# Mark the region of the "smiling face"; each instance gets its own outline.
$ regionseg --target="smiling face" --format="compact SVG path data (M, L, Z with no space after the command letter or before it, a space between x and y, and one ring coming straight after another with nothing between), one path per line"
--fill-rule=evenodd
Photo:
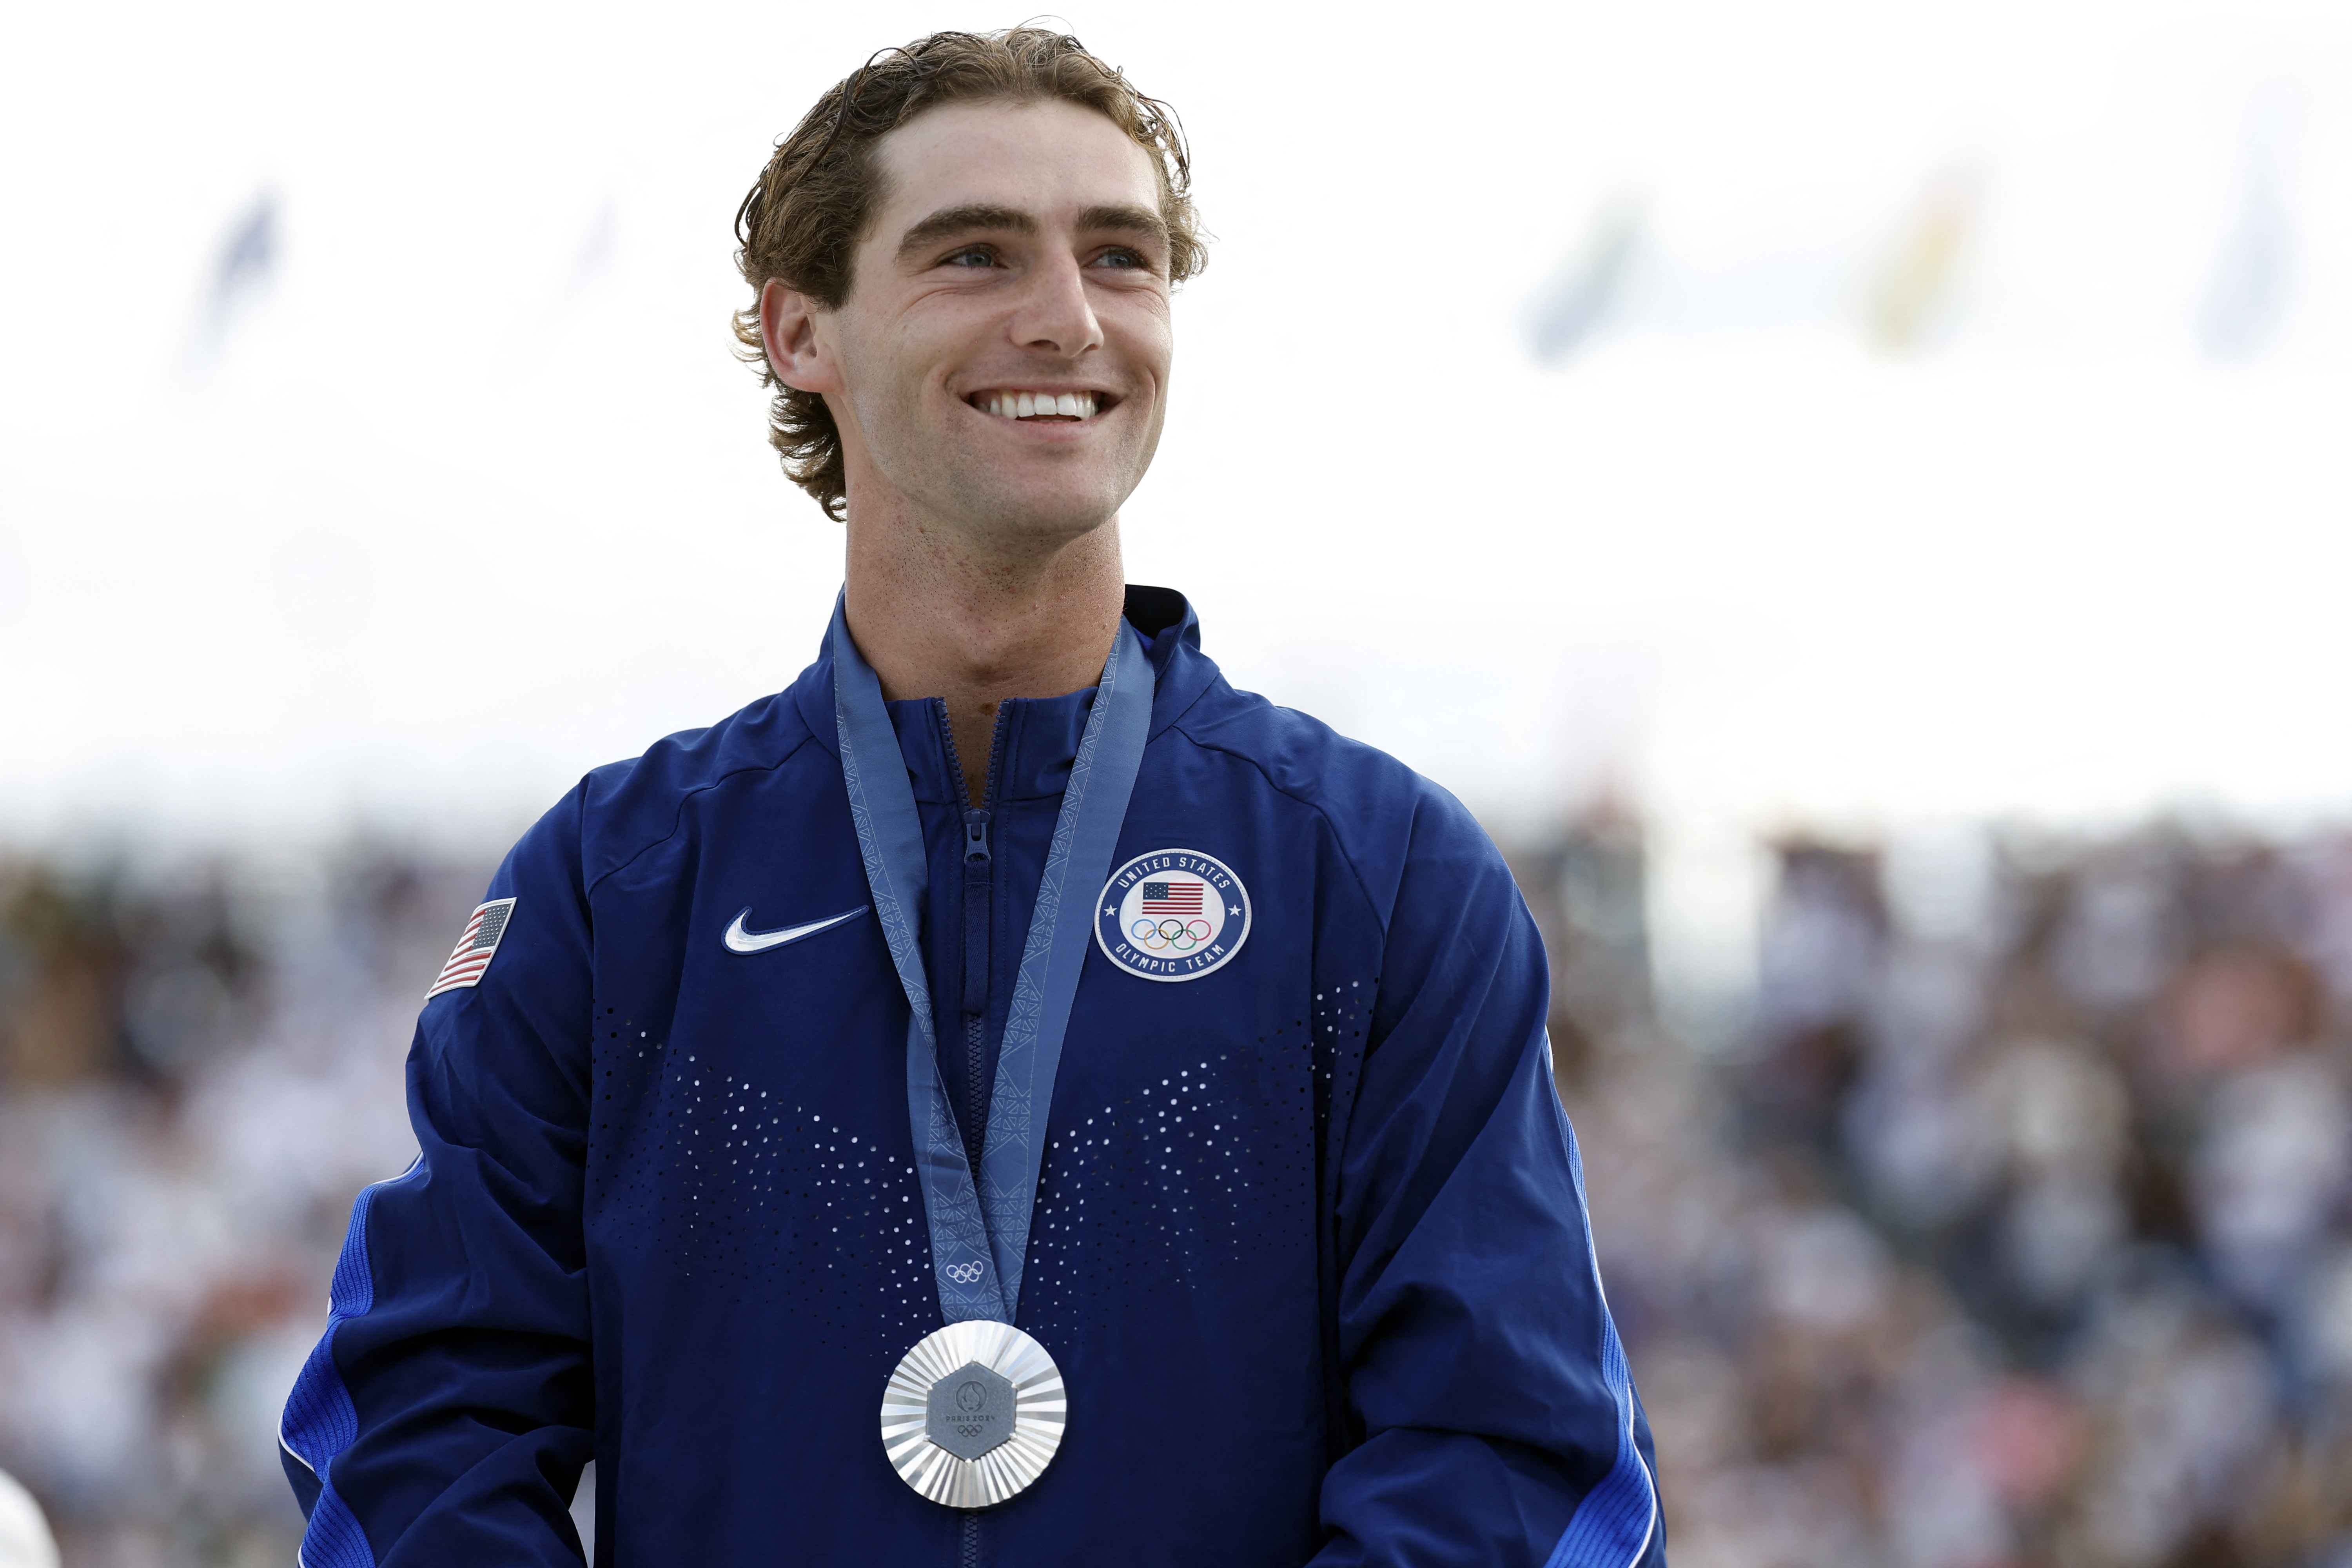
M1171 352L1168 247L1152 160L1104 115L1067 101L961 103L931 110L887 135L876 149L883 197L856 249L848 298L835 310L812 307L781 283L769 284L761 305L771 362L787 384L823 394L842 434L851 523L902 516L999 546L1051 545L1108 522L1140 480L1160 439Z

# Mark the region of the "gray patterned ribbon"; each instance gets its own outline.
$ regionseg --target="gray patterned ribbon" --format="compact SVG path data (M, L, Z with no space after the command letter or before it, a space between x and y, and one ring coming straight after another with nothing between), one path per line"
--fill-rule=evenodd
M840 752L849 804L876 910L910 1007L907 1056L910 1120L943 1316L949 1323L976 1318L1013 1322L1042 1163L1044 1133L1071 1006L1094 927L1092 891L1107 879L1149 731L1154 675L1136 639L1122 624L1107 660L1062 802L1020 963L992 1089L979 1182L975 1183L938 1061L929 986L913 916L923 907L928 870L919 819L878 681L848 635L843 602L838 599L830 631Z

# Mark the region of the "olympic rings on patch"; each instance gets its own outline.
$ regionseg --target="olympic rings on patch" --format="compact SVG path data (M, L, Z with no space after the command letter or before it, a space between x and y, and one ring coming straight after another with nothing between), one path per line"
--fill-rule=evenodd
M1195 981L1225 966L1246 942L1252 927L1251 898L1241 879L1222 860L1194 848L1169 847L1137 855L1111 873L1103 887L1093 921L1093 938L1103 957L1130 976L1150 982Z
M1179 952L1188 952L1207 941L1211 933L1207 921L1196 920L1188 923L1171 918L1164 918L1156 921L1140 918L1130 927L1130 937L1140 946L1152 951L1170 949Z

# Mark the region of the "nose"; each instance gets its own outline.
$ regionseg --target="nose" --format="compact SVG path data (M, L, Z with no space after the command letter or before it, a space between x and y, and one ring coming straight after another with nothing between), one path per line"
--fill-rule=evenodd
M1074 359L1104 342L1102 330L1087 294L1084 276L1076 258L1066 253L1055 255L1033 273L1027 291L1009 327L1013 340L1019 346Z

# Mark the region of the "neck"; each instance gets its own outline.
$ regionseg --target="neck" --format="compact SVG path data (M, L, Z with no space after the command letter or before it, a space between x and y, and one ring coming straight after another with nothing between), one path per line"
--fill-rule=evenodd
M985 768L1001 702L1010 699L1059 696L1097 683L1120 621L1125 582L1116 517L1082 534L1012 549L990 548L907 519L864 526L854 510L848 527L845 610L850 631L888 699L943 698L974 806L983 798Z

